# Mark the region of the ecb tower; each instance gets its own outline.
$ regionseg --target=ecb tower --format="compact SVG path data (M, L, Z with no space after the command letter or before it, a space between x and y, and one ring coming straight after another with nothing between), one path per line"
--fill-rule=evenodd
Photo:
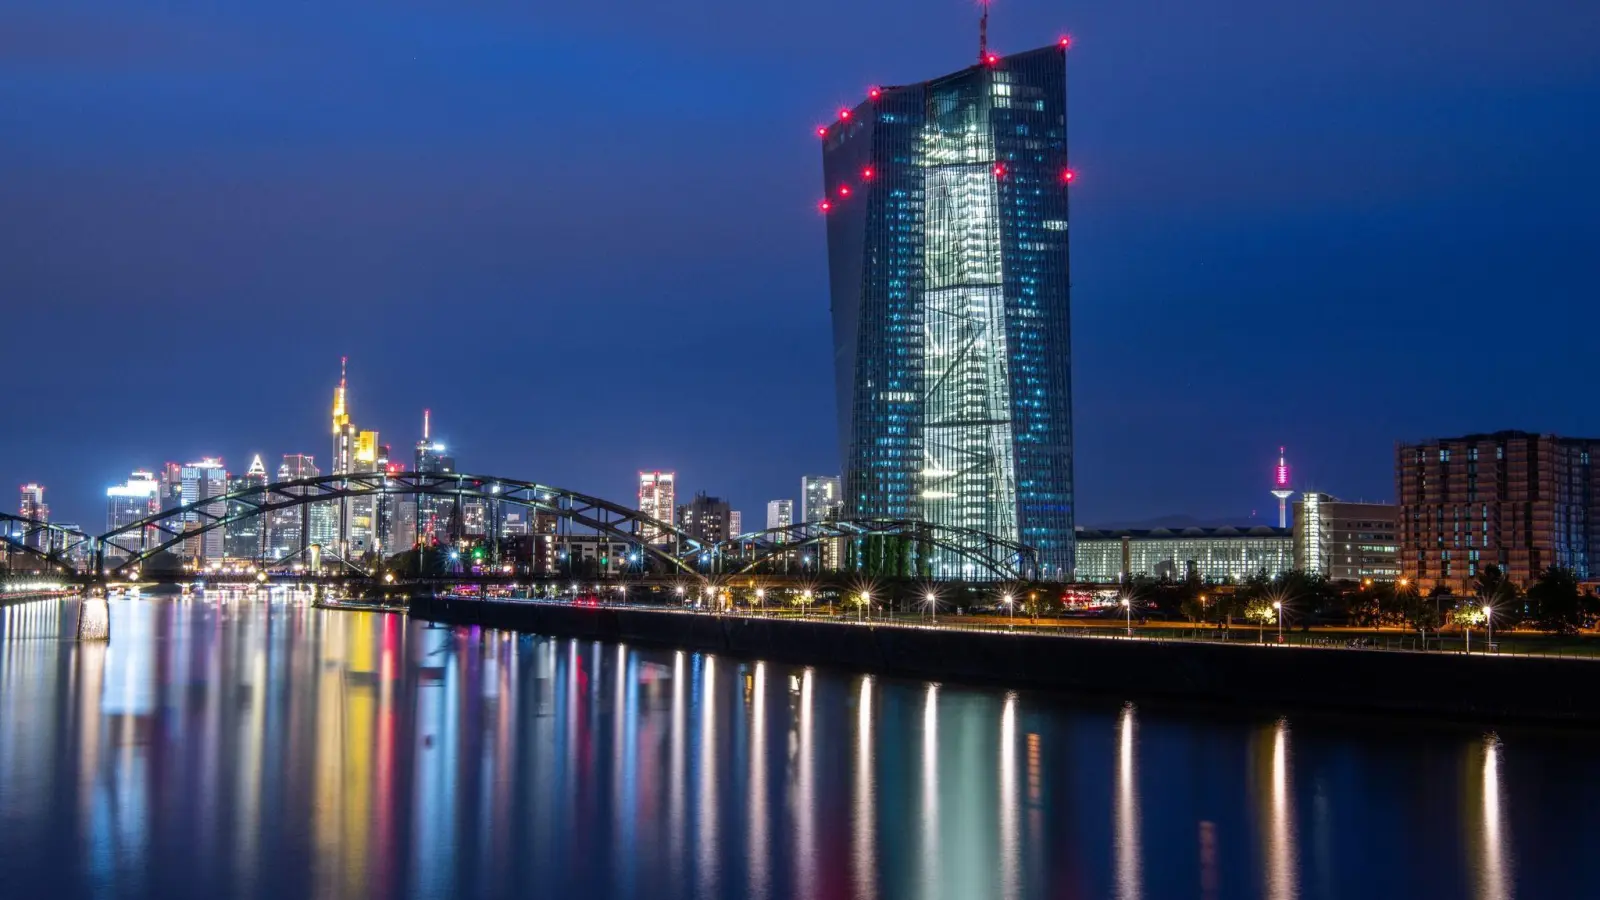
M837 397L844 476L842 503L847 517L912 519L988 533L1036 548L1041 577L1068 578L1074 562L1068 239L1068 169L1065 116L1065 39L1056 45L1011 55L983 52L977 65L928 82L872 89L865 100L817 131L823 145L825 197L819 205L827 223ZM935 575L965 575L967 563L953 553L937 557Z

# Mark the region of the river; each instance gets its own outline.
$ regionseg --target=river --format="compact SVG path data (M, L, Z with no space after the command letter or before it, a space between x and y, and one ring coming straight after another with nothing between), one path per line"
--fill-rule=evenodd
M1183 709L900 680L676 651L430 625L400 615L315 609L302 597L212 593L191 598L112 600L109 644L75 641L76 601L43 601L0 608L0 897L623 898L1275 898L1600 897L1587 853L1600 829L1600 788L1593 774L1600 734L1580 730L1501 729L1422 721Z

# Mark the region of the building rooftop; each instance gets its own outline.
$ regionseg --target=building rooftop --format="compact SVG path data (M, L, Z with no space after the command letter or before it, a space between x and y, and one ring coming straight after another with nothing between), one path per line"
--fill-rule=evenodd
M1179 529L1160 528L1150 529L1098 529L1078 527L1076 531L1078 540L1106 540L1127 538L1156 540L1192 538L1267 537L1291 538L1293 534L1292 528L1281 528L1263 525L1250 526L1191 527Z

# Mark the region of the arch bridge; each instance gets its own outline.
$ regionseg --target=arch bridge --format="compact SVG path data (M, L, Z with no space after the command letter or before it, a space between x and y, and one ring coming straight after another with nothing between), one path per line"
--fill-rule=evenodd
M986 580L1026 579L1035 576L1037 554L1030 547L980 532L917 521L878 519L817 522L743 534L718 542L704 542L680 528L603 498L529 481L466 473L350 473L266 483L161 511L96 536L0 513L0 531L9 562L16 554L87 582L134 578L157 557L218 532L253 523L259 543L254 562L262 572L310 561L314 510L321 507L325 529L331 516L335 547L322 548L342 570L357 578L373 575L350 554L348 538L357 509L369 509L373 524L411 507L412 521L421 527L423 503L449 505L445 542L480 538L499 554L507 506L530 511L530 525L539 518L554 525L553 539L585 534L627 545L639 569L704 580L722 574L800 574L820 571L824 557L832 556L832 566L884 574ZM294 548L268 548L269 525L288 526L297 536ZM485 511L482 527L469 536L463 514L470 503ZM80 568L70 561L74 555L88 556L89 564Z

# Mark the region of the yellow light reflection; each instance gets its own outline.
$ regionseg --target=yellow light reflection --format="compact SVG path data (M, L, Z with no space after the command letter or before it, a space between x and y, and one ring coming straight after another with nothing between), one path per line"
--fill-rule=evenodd
M768 831L769 827L767 803L767 756L765 695L766 691L766 667L764 663L756 662L750 690L751 741L750 764L751 805L749 823L750 864L749 875L750 897L764 897L768 895L770 888Z
M717 789L719 774L717 770L716 669L716 657L705 655L701 691L701 713L700 757L698 767L699 795L697 799L698 829L698 856L699 896L708 897L717 895L717 874L720 868L718 825Z
M1116 838L1115 854L1117 895L1120 900L1136 900L1142 896L1142 856L1140 844L1140 817L1135 763L1136 735L1136 716L1134 704L1129 703L1124 706L1119 719L1119 747L1116 780L1114 819Z
M1469 751L1469 769L1481 766L1481 802L1479 806L1480 826L1476 843L1476 896L1484 900L1509 900L1513 895L1513 862L1506 824L1501 779L1501 762L1502 746L1497 734L1488 734L1480 747L1472 747Z
M856 898L876 897L875 790L873 772L873 696L874 678L865 675L861 681L858 705L857 740L855 766L855 786L853 867Z
M939 807L938 782L938 685L930 683L927 688L923 726L923 752L921 778L921 896L932 899L941 896L940 849L938 818Z
M999 851L1001 896L1007 898L1018 897L1020 892L1021 849L1019 844L1020 832L1019 816L1020 812L1016 737L1017 733L1016 716L1016 692L1008 692L1005 698L1001 719L999 762Z

